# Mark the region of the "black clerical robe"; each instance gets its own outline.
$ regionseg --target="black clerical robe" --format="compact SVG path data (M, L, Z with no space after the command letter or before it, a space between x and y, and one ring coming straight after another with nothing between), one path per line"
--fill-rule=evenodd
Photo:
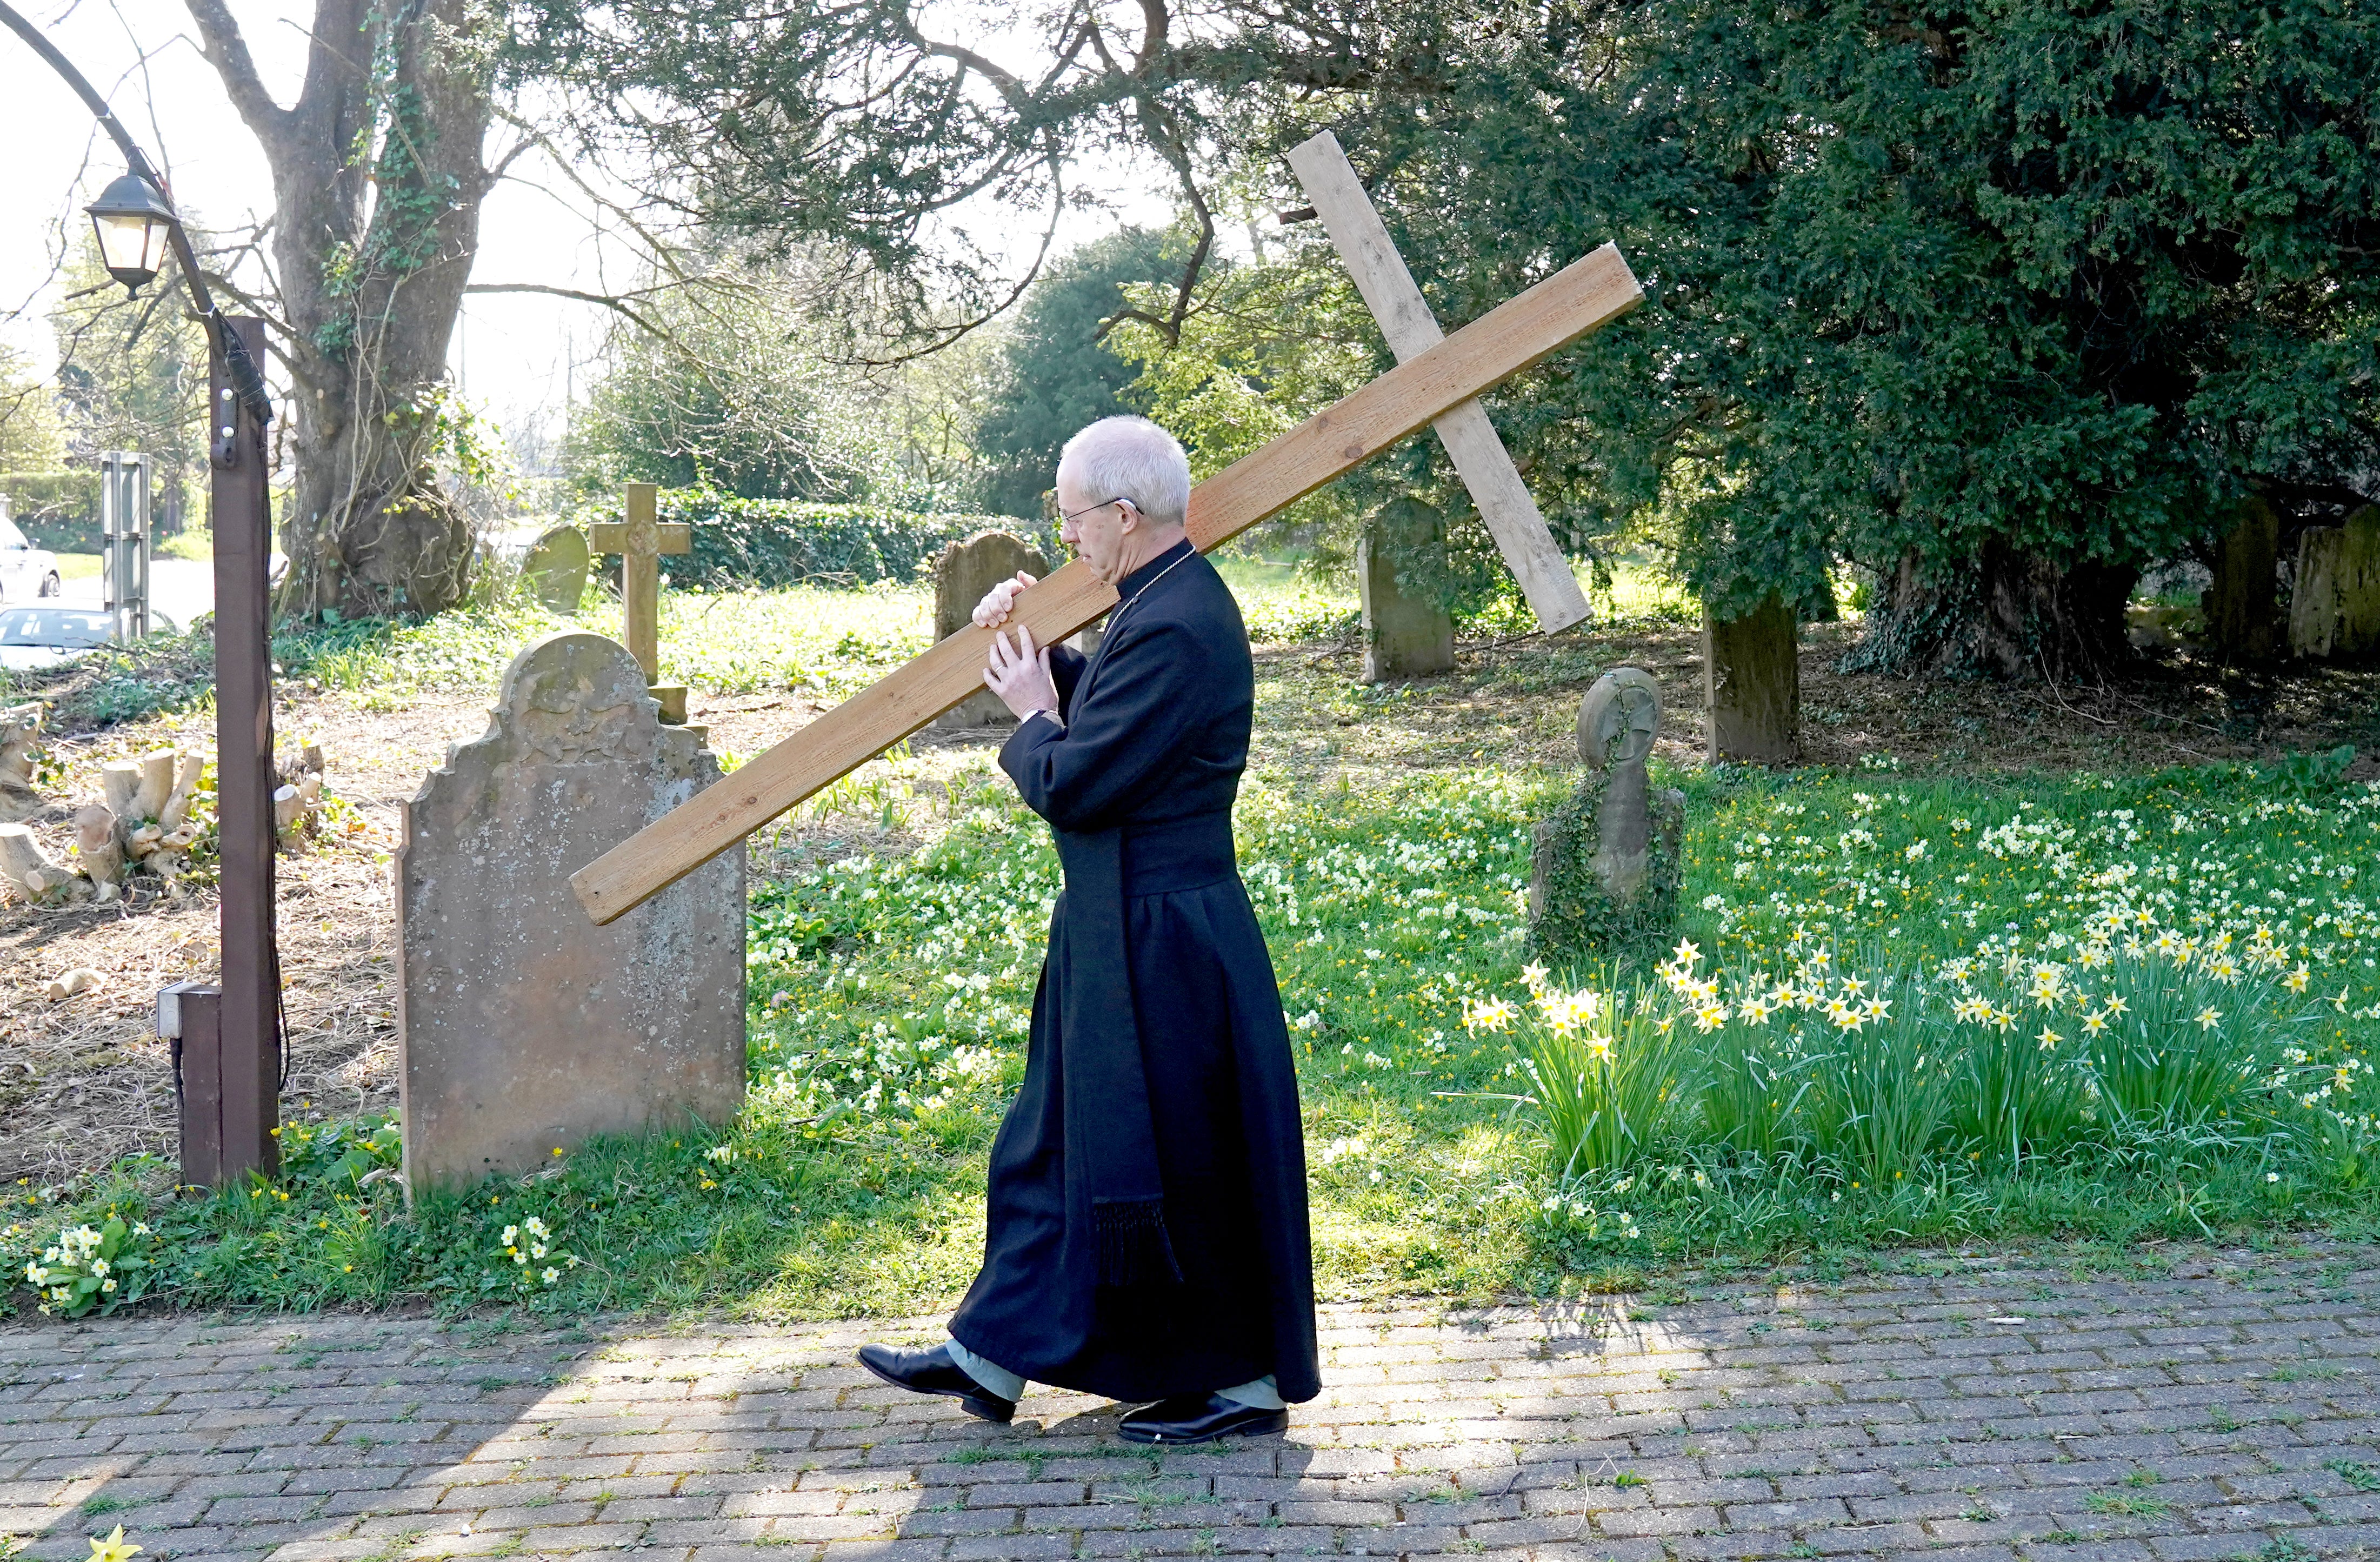
M1065 722L1028 718L1004 746L1000 760L1029 806L1051 824L1066 874L1032 1012L1026 1078L991 1149L984 1265L949 1327L968 1349L1030 1380L1135 1402L1231 1386L1272 1374L1285 1401L1305 1401L1319 1393L1301 1119L1292 1055L1275 976L1234 860L1230 814L1247 754L1253 707L1253 665L1236 602L1211 565L1184 543L1126 576L1098 653L1051 652Z

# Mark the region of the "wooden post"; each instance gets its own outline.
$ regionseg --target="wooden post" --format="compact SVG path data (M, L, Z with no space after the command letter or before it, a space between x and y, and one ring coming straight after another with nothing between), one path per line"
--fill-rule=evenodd
M221 1043L221 988L185 981L160 990L157 1000L157 1031L169 1041L179 1113L179 1183L188 1187L220 1187L226 1179L224 1163L223 1062Z
M1193 489L1187 522L1189 541L1203 553L1291 504L1483 391L1542 360L1636 306L1642 290L1615 247L1606 245L1374 381ZM980 689L992 632L970 625L766 751L571 875L574 891L594 921L610 922ZM1110 611L1117 595L1078 558L1018 596L1010 618L1030 628L1038 643L1052 644Z
M1585 620L1590 613L1578 582L1480 402L1474 397L1438 417L1433 426L1545 632L1555 632ZM1442 341L1444 336L1334 136L1327 130L1288 152L1287 158L1400 364Z
M281 1045L275 912L273 740L269 631L271 522L264 428L240 402L218 360L211 381L211 430L221 931L220 997L221 1160L209 1181L228 1181L252 1169L269 1173L276 1167ZM261 321L234 316L225 321L259 364L266 358Z
M1790 765L1798 758L1798 623L1792 608L1773 591L1756 608L1738 619L1719 620L1706 609L1702 643L1708 760Z
M685 523L660 523L657 519L657 484L633 482L625 485L624 522L596 522L590 529L590 551L622 555L623 641L643 669L650 685L658 677L658 599L661 555L687 555L691 550L691 527Z

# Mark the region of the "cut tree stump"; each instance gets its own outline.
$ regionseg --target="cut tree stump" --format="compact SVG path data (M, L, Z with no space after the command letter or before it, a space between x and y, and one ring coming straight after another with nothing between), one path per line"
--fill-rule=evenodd
M1710 763L1733 762L1768 765L1790 764L1798 760L1798 641L1796 616L1778 592L1771 592L1759 607L1742 617L1721 621L1706 610L1702 641L1707 758Z
M79 874L50 859L28 827L20 824L0 824L0 875L22 894L35 900L75 882Z
M75 814L79 860L83 870L95 884L106 886L121 886L126 858L125 845L117 837L117 816L103 805L86 805Z
M2201 597L2205 637L2210 647L2229 655L2259 660L2272 656L2279 647L2284 628L2279 609L2277 580L2279 529L2277 514L2261 498L2249 498L2239 505L2233 524L2217 543L2212 582Z
M43 718L43 706L36 702L0 710L0 813L22 817L41 806L42 801L31 779L32 763Z

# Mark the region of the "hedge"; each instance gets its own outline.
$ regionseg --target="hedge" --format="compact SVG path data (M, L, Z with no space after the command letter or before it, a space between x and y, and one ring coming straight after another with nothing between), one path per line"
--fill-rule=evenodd
M705 488L661 491L657 507L660 519L691 524L691 556L664 561L674 584L703 590L786 586L805 581L853 585L882 580L907 581L925 576L944 545L989 529L1005 530L1025 535L1050 555L1056 541L1042 526L1002 516L915 511L871 504L829 504L741 497ZM577 522L621 519L620 502L613 499L576 516Z
M55 551L85 553L100 551L100 473L95 470L0 473L0 496L6 499L6 511L35 545Z

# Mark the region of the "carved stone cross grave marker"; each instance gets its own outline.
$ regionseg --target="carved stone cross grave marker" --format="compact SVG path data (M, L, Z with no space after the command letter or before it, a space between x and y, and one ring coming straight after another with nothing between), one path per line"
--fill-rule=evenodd
M1475 397L1445 411L1433 425L1545 633L1554 632L1585 620L1590 612L1574 576L1479 401ZM1393 354L1402 364L1443 341L1443 333L1333 134L1326 131L1291 150L1286 156Z
M658 678L658 600L661 555L686 555L691 553L691 526L686 523L665 523L657 521L657 484L632 482L625 485L624 521L593 523L589 540L591 552L622 555L623 641L642 668L650 686ZM681 686L656 687L653 691L663 706L663 719L682 724L685 719L685 691Z
M1642 290L1615 247L1607 244L1398 366L1194 488L1189 504L1187 539L1203 553L1281 510L1459 406L1625 313L1642 301ZM611 921L722 853L783 812L855 769L980 689L992 632L970 624L571 875L580 903L598 924ZM1042 644L1055 643L1110 612L1118 595L1077 558L1018 596L1010 615Z

